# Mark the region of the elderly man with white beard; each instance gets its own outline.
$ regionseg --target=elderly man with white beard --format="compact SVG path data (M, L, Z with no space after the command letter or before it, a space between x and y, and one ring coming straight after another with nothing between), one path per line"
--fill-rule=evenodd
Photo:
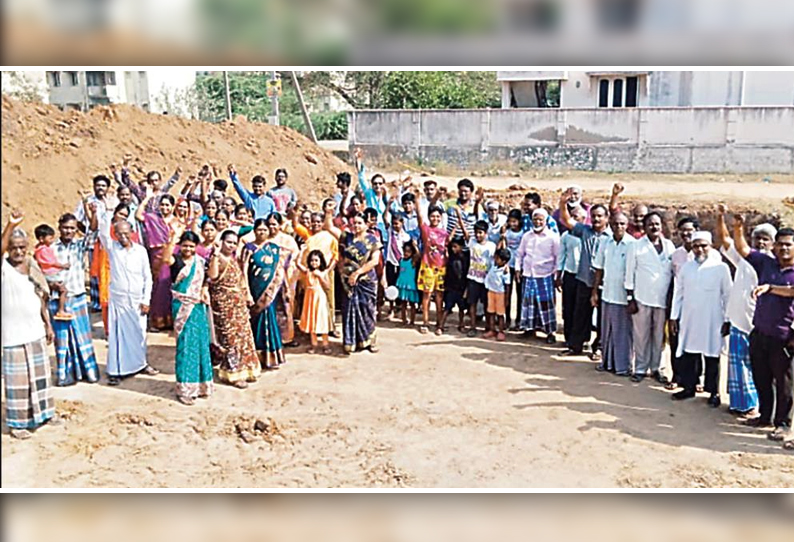
M692 252L694 258L683 265L675 282L671 318L671 330L678 333L679 338L677 355L681 357L681 384L683 390L672 395L675 400L691 399L695 394L703 358L705 358L705 391L710 394L708 404L715 408L720 405L719 388L719 358L725 336L729 334L728 303L732 286L732 282L728 266L719 259L709 257L712 241L711 233L704 231L697 231L692 234Z

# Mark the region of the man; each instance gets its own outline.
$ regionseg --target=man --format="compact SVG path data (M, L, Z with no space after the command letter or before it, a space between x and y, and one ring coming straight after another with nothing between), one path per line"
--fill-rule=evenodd
M546 333L546 344L552 344L556 342L555 334L557 326L556 321L554 280L560 249L560 236L548 228L547 223L548 212L543 208L534 210L533 217L534 228L523 236L516 255L516 280L523 280L521 304L522 305L520 327L529 336L534 336L537 330Z
M498 244L500 240L507 221L507 215L499 213L500 207L497 201L492 200L487 202L485 206L486 218L488 225L488 232L487 239L495 244Z
M275 171L275 180L276 186L267 191L267 196L273 200L277 211L281 213L285 213L296 205L297 201L297 193L290 187L286 186L288 178L287 169L280 168Z
M590 225L591 213L590 215L591 206L583 202L583 192L581 186L573 184L569 186L565 191L566 193L570 193L570 198L567 204L567 208L570 215L575 207L581 207L586 211L587 215L586 225ZM558 209L553 212L552 217L559 223L559 233L561 234L569 229L561 221L561 211Z
M753 330L750 337L750 354L753 377L759 400L759 416L748 421L749 426L766 427L773 423L775 428L768 436L773 440L783 440L790 436L792 416L792 354L794 350L794 298L777 295L764 295L758 298L753 319ZM768 284L777 289L789 289L794 287L794 229L782 228L776 233L773 254L766 254L758 250L751 250L743 236L734 235L735 248L754 268L758 276L759 286ZM734 221L739 224L734 230L744 227L744 216L735 214Z
M244 205L253 212L255 220L261 218L266 218L271 214L276 211L276 206L273 200L265 192L265 180L263 176L257 175L252 178L252 192L245 189L238 177L236 169L233 164L228 164L228 170L233 186L240 197Z
M532 220L533 212L537 209L542 208L542 200L540 195L536 192L529 192L524 197L521 204L522 216L522 224L525 232L530 231L533 227ZM559 234L559 229L556 221L550 214L547 219L547 227L552 231ZM581 209L581 207L574 207L574 213L576 209ZM584 216L588 216L586 212Z
M361 149L356 149L355 154L356 166L358 174L358 183L359 189L363 195L366 207L376 210L376 217L375 217L377 229L380 231L381 239L384 240L388 237L386 226L384 222L384 215L387 209L387 202L385 182L385 178L380 174L376 174L368 181L366 178L366 169L362 159L363 155Z
M160 372L147 364L146 330L152 286L152 279L147 251L141 245L134 243L131 238L131 226L125 221L120 221L111 226L109 213L100 213L99 238L109 257L110 269L108 316L108 350L106 370L109 378L109 384L113 386L120 384L120 379L142 372L148 375L154 375ZM117 241L111 240L110 227L115 227Z
M423 194L417 201L417 210L421 215L424 223L429 223L428 212L431 201L436 201L439 190L436 180L429 179L423 182ZM441 226L446 229L447 225L447 215L443 213L442 218Z
M794 286L788 285L776 285L766 284L757 287L752 294L753 299L757 299L760 296L766 294L775 295L790 298L794 298ZM794 451L794 431L788 431L788 434L783 437L783 448L790 451ZM792 333L794 333L794 320L791 326ZM792 352L790 348L788 352ZM792 393L794 393L794 389L792 389Z
M699 222L696 217L687 216L680 219L677 224L677 229L678 235L682 243L673 253L671 257L671 263L674 282L678 280L678 275L681 268L687 261L691 261L693 257L691 250L692 235L701 228ZM678 335L668 326L671 355L672 378L666 389L676 389L680 383L680 370L679 372L680 359L677 354L678 348ZM670 297L668 305L672 309L672 297ZM668 321L671 319L668 313ZM672 296L672 289L670 293Z
M104 175L97 175L92 179L93 189L93 194L89 195L81 192L82 199L76 208L74 214L78 221L78 227L85 236L88 249L89 269L93 263L94 249L97 237L96 232L89 230L90 221L85 209L85 205L91 205L95 204L101 209L107 209L112 211L120 203L115 196L107 194L110 183L109 179ZM101 307L99 299L99 289L97 277L90 277L89 281L90 289L90 306L92 311L100 311Z
M594 308L591 301L594 273L591 267L592 260L598 249L598 244L612 235L607 220L607 209L602 204L595 205L590 208L591 225L576 222L571 215L569 201L575 192L569 189L562 193L559 204L559 224L561 230L570 231L571 235L581 239L581 250L578 269L576 276L576 290L570 343L561 356L581 355L585 345L590 340ZM591 346L591 359L599 360L598 350L600 339L600 318L597 318L597 335Z
M56 256L61 264L69 264L69 268L63 271L65 277L64 284L67 290L68 296L66 310L74 315L74 319L61 321L56 319L53 323L58 367L57 382L59 386L71 385L82 379L91 383L99 381L99 376L91 334L91 322L88 314L85 290L85 269L86 237L80 240L74 240L78 229L78 222L74 214L68 213L59 218L59 240L53 245ZM58 292L53 290L49 304L51 318L58 310Z
M718 207L717 239L721 246L720 251L736 269L733 286L728 304L728 313L731 325L729 344L729 359L727 388L729 396L729 410L734 413L755 416L758 405L758 395L753 380L750 356L750 336L755 309L755 300L752 293L758 285L758 277L756 271L738 252L726 225L724 216L727 208L721 203ZM761 224L754 229L751 236L752 248L770 255L777 230L770 224ZM734 222L734 235L743 236L742 225L738 222Z
M625 234L629 219L621 212L611 215L610 222L613 236L601 242L592 264L595 271L591 296L591 304L595 309L599 302L599 289L603 286L602 294L600 300L602 304L601 326L602 340L602 362L595 369L612 372L619 376L630 376L632 367L632 321L627 309L628 300L625 287L627 252L637 240ZM634 382L640 382L645 374L634 373L631 377Z
M52 343L53 333L46 304L46 282L40 269L27 257L28 241L25 232L18 228L23 219L22 213L14 209L2 235L2 337L3 354L2 366L5 388L6 423L13 439L29 439L32 435L31 431L46 423L57 425L60 420L56 417L51 385L50 364L46 345Z
M627 292L628 311L632 316L632 326L635 361L635 376L642 378L650 371L654 379L663 384L668 385L669 381L662 368L662 356L664 345L664 330L667 319L668 296L672 282L672 255L675 250L673 243L662 236L662 216L654 211L644 215L643 228L646 234L630 247L626 255L626 278L624 286Z
M557 275L555 283L556 289L561 292L563 327L565 346L570 347L570 342L574 315L576 291L576 276L578 269L581 250L581 239L573 236L567 231L561 235L560 243L561 247ZM576 207L572 215L575 221L581 223L585 223L586 213L581 207Z
M323 213L312 213L310 225L310 234L306 241L301 263L305 266L308 254L313 250L321 251L327 263L328 281L328 286L325 291L329 306L329 334L333 337L337 336L335 325L335 270L338 259L338 241L332 234L324 229L325 213L333 216L334 208L333 203L329 201L323 208Z
M456 228L458 221L457 209L459 212L469 239L474 237L474 225L479 219L476 212L473 199L474 191L474 185L471 180L464 178L457 183L458 197L454 199L447 200L444 204L447 221L447 232L450 236ZM463 237L463 232L457 231L456 236Z
M649 210L645 204L636 204L633 208L631 214L632 219L627 227L626 232L634 238L639 240L644 234L644 217L648 214ZM614 183L609 206L611 213L622 212L618 200L620 195L624 190L624 186L620 183Z
M732 282L728 266L719 259L708 257L712 242L711 233L704 231L698 231L692 234L691 243L693 259L683 265L676 280L671 315L671 329L677 333L679 338L677 354L680 358L680 384L684 389L672 395L674 400L682 400L694 397L702 365L702 358L705 358L705 391L710 394L708 404L716 409L721 403L719 393L719 356L724 342L723 337L728 335L730 326L727 314L727 308Z

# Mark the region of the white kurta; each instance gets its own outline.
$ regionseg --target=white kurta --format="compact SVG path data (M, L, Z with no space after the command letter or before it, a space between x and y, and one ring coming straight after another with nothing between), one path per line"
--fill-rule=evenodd
M125 248L117 241L113 241L110 237L109 215L103 215L100 223L99 237L109 256L110 268L109 300L108 309L108 344L107 373L112 376L124 376L137 373L147 366L146 358L147 354L146 337L147 316L141 313L141 305L149 305L152 287L152 277L147 252L143 246L133 243L131 247Z
M677 356L681 356L685 352L713 357L719 357L724 340L721 334L721 326L728 321L728 303L732 286L732 282L728 266L719 259L709 257L701 264L693 260L685 263L680 269L675 283L671 318L679 321L679 339Z

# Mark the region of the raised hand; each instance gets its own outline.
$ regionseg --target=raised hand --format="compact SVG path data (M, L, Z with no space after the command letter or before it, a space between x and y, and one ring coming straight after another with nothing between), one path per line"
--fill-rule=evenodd
M357 162L360 162L363 156L363 152L361 148L356 148L356 150L354 152L354 156Z
M182 174L183 170L181 166L177 166L175 170L175 175L177 175L178 176Z
M612 194L616 196L619 195L624 192L625 188L623 184L619 183L614 183L612 190Z
M726 204L722 203L719 203L717 207L717 209L719 213L724 215L725 214L728 212L728 208Z
M744 227L745 223L745 216L739 213L735 213L733 216L735 228L739 226Z
M115 163L111 163L109 166L110 171L115 175L117 172L117 166Z
M16 208L11 211L10 217L8 222L14 226L18 226L24 219L24 215L21 209Z
M482 187L478 187L475 192L475 201L477 202L481 202L484 200L485 194L484 190Z

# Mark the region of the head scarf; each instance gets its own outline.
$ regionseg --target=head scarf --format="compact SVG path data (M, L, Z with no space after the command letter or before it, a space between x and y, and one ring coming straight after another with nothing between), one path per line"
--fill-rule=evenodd
M752 232L752 237L754 238L760 234L765 234L774 240L777 233L776 228L772 225L768 223L764 223L755 227Z

